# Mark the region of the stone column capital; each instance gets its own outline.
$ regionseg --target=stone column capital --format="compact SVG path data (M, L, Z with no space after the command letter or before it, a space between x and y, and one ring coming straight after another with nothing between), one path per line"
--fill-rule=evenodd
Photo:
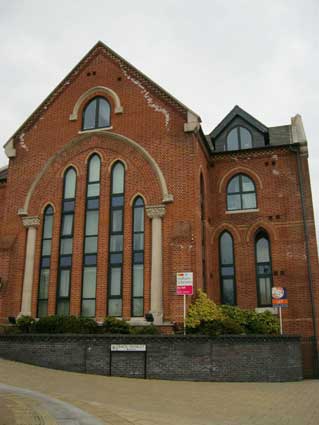
M150 205L145 207L146 211L148 217L152 219L155 218L160 218L164 217L166 208L165 205L159 204L161 205Z
M40 218L36 216L25 216L27 217L23 217L22 220L24 227L28 228L33 227L35 228L39 226L40 224Z

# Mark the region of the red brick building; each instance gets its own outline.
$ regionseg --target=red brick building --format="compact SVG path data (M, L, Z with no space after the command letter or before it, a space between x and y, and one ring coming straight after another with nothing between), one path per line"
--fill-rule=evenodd
M176 272L193 271L195 288L203 288L215 302L235 304L245 308L262 309L271 307L271 286L287 287L290 307L284 311L284 332L314 336L313 320L318 310L318 260L307 156L307 144L300 116L293 117L290 125L267 127L236 106L208 136L204 135L197 115L106 46L99 42L30 116L4 146L10 165L0 171L0 320L21 314L31 314L36 317L58 313L93 316L99 320L112 314L127 320L142 321L147 312L152 312L157 324L182 321L182 299L176 295Z

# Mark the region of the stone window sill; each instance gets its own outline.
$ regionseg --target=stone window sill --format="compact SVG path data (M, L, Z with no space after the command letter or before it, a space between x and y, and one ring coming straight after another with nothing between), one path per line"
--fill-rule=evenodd
M255 308L255 312L258 313L262 313L268 311L274 315L277 315L277 308L273 307L257 307L259 308Z
M85 130L81 130L78 132L79 134L92 133L102 131L108 130L112 130L114 128L111 126L109 127L97 128Z
M259 209L244 209L242 210L233 210L235 211L228 210L227 209L226 214L235 214L246 213L250 213L259 212Z

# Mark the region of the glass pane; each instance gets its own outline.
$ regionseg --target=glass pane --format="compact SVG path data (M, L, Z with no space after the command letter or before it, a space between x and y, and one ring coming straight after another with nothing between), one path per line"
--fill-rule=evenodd
M144 302L143 298L136 298L134 299L133 300L133 317L143 317L144 315Z
M227 304L234 305L235 303L235 297L234 284L234 280L232 279L223 279L222 284L222 302L223 304Z
M117 164L113 167L112 174L112 194L117 194L124 193L124 167L122 163L115 163Z
M99 109L98 126L101 127L109 127L110 123L110 106L108 102L104 99L103 98L99 98Z
M61 270L60 273L60 278L59 291L58 296L61 297L68 297L69 295L70 276L70 270Z
M142 198L140 197L139 197L135 200L134 205L134 207L143 206L144 206L144 202Z
M257 207L256 202L256 195L255 193L252 193L248 194L243 194L242 197L243 205L243 209L254 209Z
M44 239L51 238L52 236L52 232L53 216L51 215L47 216L45 216L44 223L43 237Z
M52 215L54 212L52 207L50 206L48 206L45 211L45 216L50 215Z
M110 263L113 264L122 264L123 255L121 254L111 254L110 257Z
M100 180L100 159L98 155L93 155L90 160L89 163L89 182L95 182Z
M242 209L241 206L241 197L238 193L238 195L228 195L227 198L227 210L238 210Z
M60 254L63 255L67 255L72 254L72 245L73 239L71 238L65 238L61 239L61 243Z
M48 269L42 269L40 275L40 280L39 293L38 298L41 299L47 299L48 297L49 278L50 274L50 270Z
M122 196L112 196L112 206L115 207L120 207L124 205L124 197Z
M38 316L39 318L48 316L47 315L48 309L48 301L39 301L38 306Z
M85 253L87 254L92 253L96 253L97 251L97 244L98 240L97 236L86 237L85 240Z
M82 297L85 298L95 298L96 296L96 267L86 267L85 269L84 267L83 280L83 292Z
M257 263L264 262L270 262L269 243L269 241L264 237L263 237L259 239L258 240L256 244L257 259Z
M112 213L112 232L121 232L122 230L122 223L123 215L123 211L122 209L120 210L113 210Z
M226 277L233 276L234 276L234 267L232 266L222 266L221 272L222 276Z
M228 232L224 232L221 237L220 242L221 260L221 264L233 264L233 241L231 236Z
M253 192L255 191L255 187L253 181L248 177L244 175L241 176L242 182L242 188L243 192L248 192L253 191Z
M229 134L227 138L227 150L237 150L239 149L239 145L237 128L234 128Z
M108 316L113 316L120 317L122 313L122 300L120 299L110 299L108 303Z
M134 231L136 232L140 231L144 231L144 209L142 208L134 208Z
M112 237L111 235L110 251L113 252L122 251L123 249L123 235L113 235Z
M68 214L63 216L62 233L63 236L70 235L72 235L73 229L73 219L74 215L72 214Z
M94 317L95 315L95 300L82 300L82 310L81 315L87 317Z
M87 189L87 195L88 197L92 197L99 196L100 190L100 183L89 183Z
M63 212L73 212L75 207L75 202L73 201L64 201L63 204Z
M72 256L70 255L66 255L68 256L61 256L60 259L60 266L63 268L67 268L71 267L72 260Z
M235 177L231 179L229 183L227 188L227 192L228 194L232 193L236 193L240 192L240 188L239 181L240 180L239 176L235 176Z
M134 234L134 246L133 248L135 251L139 250L143 250L144 248L144 233L139 233L141 234Z
M94 210L90 211L87 211L86 218L86 230L85 232L87 236L92 235L97 235L98 233L98 226L99 212Z
M84 130L88 129L92 129L95 128L96 107L97 100L98 99L95 99L91 101L85 109L84 113L83 122L83 128Z
M121 293L121 275L122 269L118 267L113 267L111 268L110 285L110 295L113 296L119 296Z
M272 303L271 290L271 279L269 278L260 278L258 279L259 299L260 305L271 305Z
M49 268L50 266L50 257L42 257L41 260L41 268Z
M144 261L144 253L142 252L136 252L138 253L134 253L134 255L133 262L136 263L143 263Z
M72 168L71 168L66 172L65 179L65 184L64 195L64 199L73 198L75 198L76 180L76 173L74 169Z
M43 240L42 245L42 255L45 256L50 256L51 252L51 240Z
M139 296L143 297L144 285L144 267L141 263L141 265L134 265L133 270L133 297L137 297Z
M57 315L62 315L66 316L69 315L69 300L59 300L57 306Z
M89 265L93 266L97 264L97 255L85 255L84 260L84 264L89 266Z
M241 149L247 149L252 147L252 137L250 133L246 128L240 127L240 133L241 145Z
M90 210L99 209L99 198L94 198L92 199L88 199L87 202L87 209Z

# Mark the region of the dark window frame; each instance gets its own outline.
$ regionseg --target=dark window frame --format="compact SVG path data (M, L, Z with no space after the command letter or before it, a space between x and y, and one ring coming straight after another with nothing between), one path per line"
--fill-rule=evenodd
M88 131L98 129L108 128L111 127L111 104L106 97L100 96L95 96L88 101L85 106L82 113L82 123L81 130L84 131ZM93 101L96 101L96 105L94 121L95 124L93 128L85 128L84 126L85 118L85 114L87 109ZM100 103L101 99L105 101L108 104L109 108L109 112L108 121L107 125L99 126L99 115Z
M56 305L55 309L58 316L58 306L60 301L68 301L68 314L70 314L70 300L72 280L72 268L74 233L74 222L76 202L77 178L77 173L76 169L72 165L65 170L63 180L63 185L62 208L60 226L60 234L59 253L58 274L56 294ZM68 173L71 169L74 171L76 176L75 181L75 197L71 198L65 198L66 178ZM68 290L68 296L61 296L59 295L61 280L61 270L69 270L70 274ZM65 235L62 234L63 230L63 220L66 215L73 215L72 225L72 229L71 234ZM72 239L72 254L61 254L62 239ZM64 205L65 201L71 202L75 203L73 209L65 211ZM70 258L70 265L63 265L62 263L64 258Z
M259 279L264 278L270 278L271 288L273 287L272 261L271 248L271 242L268 233L264 229L260 229L255 233L254 244L255 258L256 280L257 299L257 303L258 307L272 307L272 302L266 304L262 304L260 298ZM257 257L257 242L264 237L268 242L269 258L269 262L258 262ZM259 273L259 265L269 266L269 273ZM270 292L270 300L272 300L272 296Z
M102 161L100 156L98 153L94 152L89 158L87 162L86 188L85 207L85 218L84 222L83 243L83 250L82 273L81 298L81 317L83 314L83 302L95 300L95 312L93 316L84 316L87 317L96 317L96 298L97 276L97 269L98 247L98 233L94 235L86 235L86 231L87 217L89 211L98 211L99 216L100 204L101 175L101 167ZM86 268L96 268L95 298L83 298L84 282L84 272ZM90 181L90 165L91 161L95 156L99 158L99 180ZM95 254L94 252L86 253L85 249L86 243L86 238L92 238L97 237L97 248ZM90 185L99 183L99 195L89 196L89 189ZM89 201L98 199L98 206L94 208L89 208ZM95 256L95 260L94 264L86 264L87 257L91 257ZM97 233L99 230L97 228Z
M121 317L123 310L123 268L124 246L124 224L125 202L125 165L122 161L118 160L112 165L111 173L110 186L109 228L109 244L108 263L108 267L107 304L107 315L109 315L109 306L110 300L116 299L117 300L121 300L121 314L114 317ZM123 177L123 192L119 193L113 194L113 189L114 171L117 164L121 164L123 168L124 172ZM121 268L120 291L120 295L111 295L111 277L113 268ZM121 210L122 214L121 231L113 231L113 211L117 210ZM111 244L112 236L122 236L122 251L111 251ZM111 261L112 257L112 254L121 254L121 261L114 263ZM118 206L113 206L113 202L112 202L114 198L123 198L122 205Z
M131 317L144 317L144 301L145 279L145 206L144 199L139 194L134 200L132 206L132 261L131 274L132 278L131 301ZM134 296L134 266L143 264L143 296L137 296L139 297ZM135 223L135 219L134 221L135 213L134 215L135 209L142 209L144 214L143 227L143 231L134 231ZM142 315L134 316L134 299L143 299L143 310ZM138 234L143 234L143 250L134 250L134 236ZM143 262L139 261L135 261L135 254L143 254ZM135 206L138 200L142 200L142 205Z
M254 210L258 209L258 203L256 185L254 181L251 177L246 174L242 173L238 173L240 174L236 174L229 179L226 188L226 210L231 212L235 211L239 211ZM255 196L255 206L250 208L243 208L243 195L247 195L248 194L254 194ZM229 206L229 197L236 196L240 195L240 208L236 209L230 209ZM249 179L252 183L254 187L254 190L248 191L244 191L243 188L242 178L243 176ZM229 188L230 184L235 178L239 178L239 191L237 192L233 192L229 193Z
M201 222L201 228L202 260L202 273L203 287L203 291L205 292L207 291L207 287L206 264L206 228L205 224L206 214L206 209L205 188L205 184L203 174L201 174L200 177L200 200Z
M219 245L219 268L220 282L221 300L221 304L225 304L224 299L224 287L223 283L224 279L228 279L232 278L233 280L234 304L227 304L228 305L232 305L236 306L237 304L237 295L236 272L235 250L234 245L234 239L232 235L228 230L224 230L219 236L218 247ZM222 264L222 238L224 234L228 234L231 238L232 244L232 256L233 262L228 264ZM228 276L223 276L223 268L226 267L232 267L233 269L233 274Z
M45 302L47 303L46 308L46 315L40 317L46 317L48 314L48 298L40 298L40 294L41 276L43 270L49 270L49 282L50 280L51 259L52 249L53 230L54 222L54 209L52 205L48 204L45 208L43 215L42 233L41 242L40 264L39 271L38 297L37 298L37 317L39 317L39 309L40 303ZM52 216L51 237L47 238L44 237L45 223L46 217ZM51 243L50 248L50 255L43 255L43 249L44 241L48 241L48 239ZM47 267L42 267L43 258L49 259L49 263ZM47 213L50 208L52 212Z
M246 150L254 148L254 138L252 133L250 129L249 128L242 125L236 125L232 127L227 131L226 138L225 151L230 152L235 152L241 150ZM241 137L240 132L240 128L242 128L248 131L251 137L251 147L247 148L243 148L242 145ZM236 129L237 131L238 149L228 149L228 139L231 132Z

